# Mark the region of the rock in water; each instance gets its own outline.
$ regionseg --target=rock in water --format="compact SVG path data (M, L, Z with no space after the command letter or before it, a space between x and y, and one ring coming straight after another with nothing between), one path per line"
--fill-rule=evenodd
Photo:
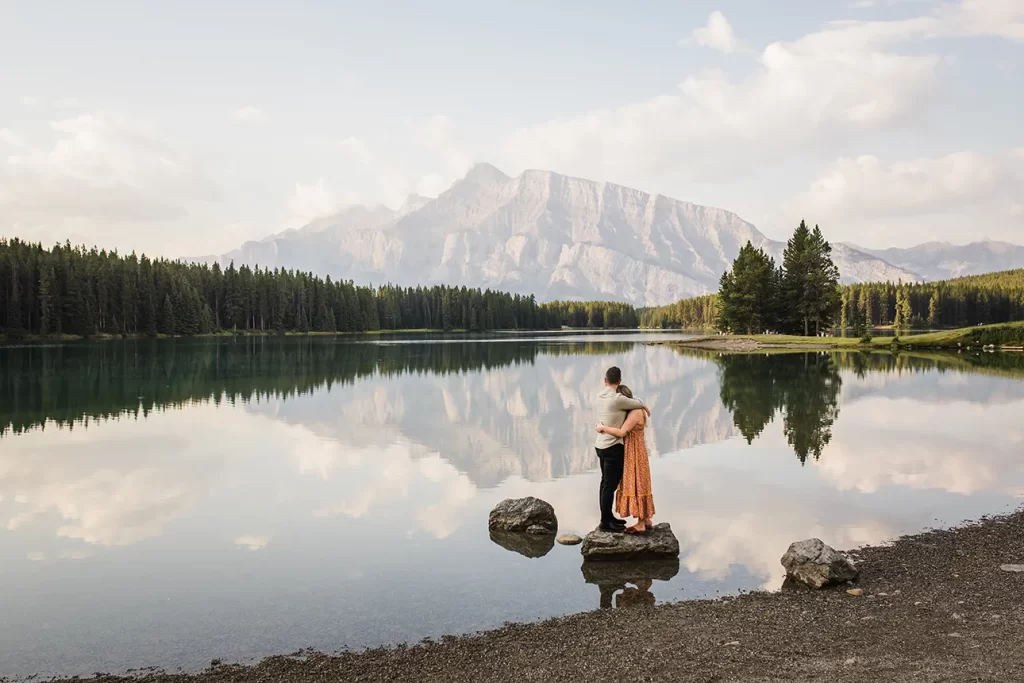
M581 550L583 557L588 560L602 560L631 561L678 557L680 550L679 543L667 522L655 525L644 534L632 534L608 532L597 529L586 535Z
M576 535L569 534L563 535L557 537L557 542L562 545L579 545L583 539Z
M859 573L855 566L844 556L818 539L809 539L792 544L781 560L789 578L814 588L820 588L856 579Z
M489 527L491 531L525 532L536 535L551 534L556 533L558 525L554 509L551 505L544 501L533 497L518 499L507 499L498 504L489 514Z

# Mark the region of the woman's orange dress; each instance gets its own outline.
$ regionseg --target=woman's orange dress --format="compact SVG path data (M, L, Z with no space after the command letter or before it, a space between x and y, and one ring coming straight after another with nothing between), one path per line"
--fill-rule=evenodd
M624 468L622 481L616 493L616 506L619 517L632 517L642 520L651 518L655 515L648 452L646 446L643 424L638 424L624 437Z

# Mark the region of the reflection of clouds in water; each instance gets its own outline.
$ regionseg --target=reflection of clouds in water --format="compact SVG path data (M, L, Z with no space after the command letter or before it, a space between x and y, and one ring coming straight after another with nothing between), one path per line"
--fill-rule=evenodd
M421 462L421 470L431 481L441 484L441 494L439 500L417 511L417 519L424 530L440 539L450 536L458 529L464 519L464 510L477 496L478 490L468 478L446 462L435 456Z
M34 430L5 441L0 454L0 489L15 502L14 513L3 524L11 531L50 526L56 517L56 536L103 546L126 546L161 535L168 524L186 515L226 477L233 454L249 455L285 442L290 428L227 406L215 410L207 406L187 406L177 410L154 413L144 420L110 420L84 430ZM69 550L59 553L63 559L74 559L77 551Z
M425 506L417 498L415 517L422 529L438 538L445 538L460 527L462 509L477 496L477 488L468 478L436 453L428 453L423 447L406 442L395 444L372 453L350 452L344 463L338 471L330 470L339 478L358 483L358 489L343 500L319 506L313 514L318 517L346 516L353 518L367 517L400 499L406 499L413 489L420 497L428 485L437 492ZM340 452L346 450L342 444L335 444Z
M251 536L240 536L234 540L234 544L239 547L251 551L257 551L265 549L271 540L269 536Z
M17 512L6 521L6 528L12 531L37 523L49 523L50 516L55 515L61 521L56 531L57 536L105 546L128 545L160 534L167 522L180 516L195 503L207 481L221 466L219 459L186 457L183 426L194 429L194 423L179 413L165 413L158 421L168 428L154 434L151 423L144 424L129 420L111 421L87 430L39 430L18 436L16 441L7 442L0 453L0 488L15 501ZM97 431L112 433L116 443L112 444L95 439Z
M837 489L872 493L887 485L916 489L935 489L958 494L1011 491L1024 471L1020 463L1018 434L1006 431L1006 425L1015 423L1024 412L1024 402L985 406L951 401L943 404L928 404L908 399L867 398L845 407L835 429L836 438L816 465L817 471Z

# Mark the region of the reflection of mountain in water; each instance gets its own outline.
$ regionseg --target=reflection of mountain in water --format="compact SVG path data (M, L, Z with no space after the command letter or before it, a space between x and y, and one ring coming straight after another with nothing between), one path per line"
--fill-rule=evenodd
M0 349L0 389L6 398L0 410L0 431L22 431L50 420L63 425L203 401L242 400L250 412L306 428L345 447L386 447L402 440L416 457L438 453L479 487L493 487L513 476L537 482L588 471L595 467L593 399L607 365L620 365L627 383L656 409L647 437L654 455L724 440L740 433L749 443L778 417L788 441L801 461L822 456L839 413L840 394L850 403L880 382L887 393L887 375L915 373L914 396L941 401L942 384L960 377L931 371L952 365L1002 374L1024 374L1008 359L941 359L875 354L781 354L721 355L618 342L471 341L454 343L340 343L334 339L231 338L218 340L155 341ZM1003 391L1014 398L1024 394L1024 383L1007 382ZM891 391L907 391L894 381ZM985 388L1005 383L974 383Z
M322 436L355 446L384 446L399 437L423 447L423 453L435 452L464 472L477 487L492 487L515 475L535 482L585 472L596 467L593 400L600 387L605 369L612 364L620 365L627 382L656 409L647 437L653 451L668 452L728 438L734 434L730 416L719 401L715 367L700 359L681 359L666 348L638 346L625 353L614 347L604 347L606 356L553 357L543 352L533 363L497 368L487 372L440 376L412 374L390 379L369 378L328 397L320 394L250 408L281 420L309 427Z

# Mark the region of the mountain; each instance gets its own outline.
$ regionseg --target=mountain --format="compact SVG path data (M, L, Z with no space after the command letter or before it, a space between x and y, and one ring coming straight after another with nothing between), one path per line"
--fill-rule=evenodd
M884 260L897 266L918 273L924 280L933 281L1014 269L1024 268L1024 247L1004 242L980 241L961 246L945 242L932 242L909 248L893 248L880 250L868 249L850 245L851 248Z
M398 212L385 207L352 207L296 230L290 230L222 255L222 264L293 268L366 283L391 283L405 286L438 283L496 289L535 295L542 299L606 299L626 301L638 305L659 305L716 290L721 276L748 240L780 260L785 245L768 239L752 225L729 211L701 206L608 183L569 177L546 171L529 170L512 179L490 164L479 164L435 200L412 196ZM836 245L834 256L845 281L919 280L916 274L845 245Z

